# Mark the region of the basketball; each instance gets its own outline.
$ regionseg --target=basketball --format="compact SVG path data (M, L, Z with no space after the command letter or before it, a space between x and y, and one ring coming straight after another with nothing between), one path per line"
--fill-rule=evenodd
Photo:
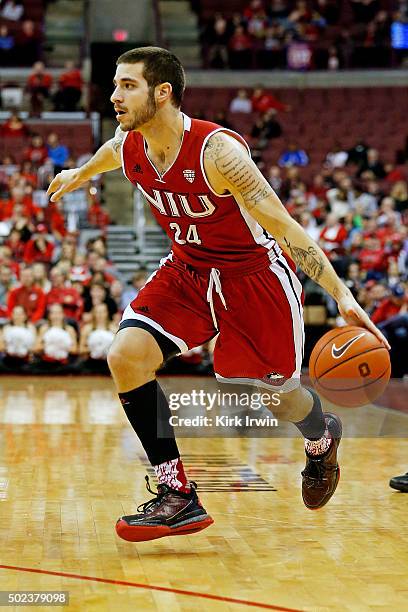
M309 369L311 380L317 392L336 405L344 407L358 407L374 401L382 394L386 387L390 378L391 368L389 353L372 332L367 329L355 326L347 326L329 331L318 341L313 350L310 358Z

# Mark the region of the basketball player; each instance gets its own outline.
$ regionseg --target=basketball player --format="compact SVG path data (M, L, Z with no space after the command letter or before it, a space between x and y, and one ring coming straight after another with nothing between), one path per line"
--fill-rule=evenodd
M317 393L299 386L303 346L302 289L294 271L297 265L337 301L339 311L347 323L366 327L387 345L386 341L338 277L318 245L292 219L250 157L248 146L240 135L210 122L191 119L180 111L185 84L184 71L178 59L166 49L147 47L129 51L118 57L112 98L119 126L115 135L81 168L63 171L54 178L48 191L53 202L77 188L97 174L123 167L124 175L144 194L156 219L172 240L172 251L126 310L107 359L124 409L153 466L159 483L155 498L141 505L138 514L122 517L116 524L117 533L126 540L139 541L198 531L213 523L198 499L195 484L188 481L169 420L170 408L154 374L164 360L204 343L219 333L214 353L214 367L218 380L226 382L251 382L274 392L280 388L281 405L273 414L293 422L305 439L306 462L302 486L303 501L310 510L323 507L332 496L340 479L337 452L342 430L338 416L323 413Z

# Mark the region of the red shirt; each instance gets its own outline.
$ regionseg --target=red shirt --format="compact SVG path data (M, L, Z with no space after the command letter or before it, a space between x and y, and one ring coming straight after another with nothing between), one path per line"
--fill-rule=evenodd
M401 309L401 305L397 305L389 298L385 298L379 305L374 312L371 317L372 322L376 324L380 323L398 314Z
M38 74L34 74L34 73L29 76L27 81L27 85L29 89L43 88L48 89L51 87L52 81L52 77L49 73Z
M13 308L16 306L22 306L31 322L34 323L38 321L44 316L46 303L46 298L44 293L41 288L34 286L28 288L23 286L19 286L9 291L7 302L8 314L10 318Z
M50 262L53 254L54 249L54 245L50 242L46 240L45 248L44 250L40 250L37 245L35 239L31 239L26 243L24 251L23 259L25 263L30 264L37 262L48 263Z
M80 90L82 89L82 78L80 70L76 69L72 69L74 70L67 71L61 74L59 79L59 83L61 88L68 88L66 87L74 88Z
M64 238L67 232L65 225L65 219L63 214L58 210L54 209L51 213L50 224L52 234L53 233L58 233Z
M244 34L234 34L231 38L229 42L229 46L232 51L240 51L250 49L252 45L252 42L250 38L247 34L243 33Z
M38 213L38 208L34 205L30 196L25 196L23 199L23 216L30 218L34 217ZM1 216L2 220L11 218L13 214L15 203L15 199L11 199L6 201L3 207L1 212Z
M48 151L45 146L39 147L35 147L29 146L24 152L24 160L27 160L34 164L41 165L45 162L48 157Z
M1 127L1 135L6 138L13 137L23 138L29 135L29 131L28 129L22 122L20 127L16 129L11 127L12 124L10 120L7 120Z
M342 249L343 243L347 236L347 231L343 225L339 224L337 226L331 227L326 227L321 231L320 236L320 243L322 248L326 255L332 252L337 252Z
M88 220L91 225L98 227L102 229L109 225L111 220L109 214L101 208L99 202L93 202L90 206L88 210Z
M236 133L210 122L192 119L183 114L184 130L182 143L177 158L167 171L161 176L146 154L142 133L135 131L126 132L123 148L123 166L126 177L144 194L158 223L170 238L174 255L187 265L207 271L215 267L222 271L232 270L242 272L268 267L282 252L276 241L251 217L242 213L240 205L231 194L217 195L209 186L201 164L202 153L209 136L221 130L230 134L246 147L245 140Z
M61 288L54 287L47 293L46 300L47 307L56 303L63 305L64 315L69 318L72 318L78 321L80 320L83 312L83 299L75 288L69 287L59 287Z
M270 93L263 93L259 96L252 96L252 106L253 110L263 113L270 109L274 109L282 111L286 110L287 106L281 102L274 96Z
M22 261L24 254L25 247L25 243L24 242L20 240L17 242L11 242L10 240L6 240L4 244L12 250L12 254L13 260L20 261ZM8 266L12 265L9 263L7 263Z
M367 270L384 271L387 266L387 259L383 248L372 250L374 249L362 249L358 255L360 266L362 270Z

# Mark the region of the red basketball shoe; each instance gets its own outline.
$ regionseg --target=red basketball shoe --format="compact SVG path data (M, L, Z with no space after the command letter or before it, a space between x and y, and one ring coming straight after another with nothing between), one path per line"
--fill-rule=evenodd
M211 525L214 521L206 512L200 502L196 493L197 484L193 482L190 483L191 491L187 493L172 489L165 484L159 484L156 493L150 488L148 475L146 478L146 489L156 497L138 506L138 514L120 517L116 524L116 531L119 537L126 540L135 542L152 540L167 536L191 534L202 530Z

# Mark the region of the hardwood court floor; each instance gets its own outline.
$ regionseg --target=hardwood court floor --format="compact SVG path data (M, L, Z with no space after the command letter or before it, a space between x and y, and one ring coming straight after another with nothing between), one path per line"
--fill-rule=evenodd
M134 512L137 504L150 498L144 489L145 462L143 452L123 415L109 378L6 378L0 378L0 527L1 533L0 590L63 590L71 592L68 610L84 612L94 611L235 611L257 609L320 611L343 610L408 610L408 495L393 492L387 485L390 477L408 470L408 439L375 436L377 430L388 435L408 429L408 415L377 408L365 408L345 416L359 424L370 421L371 438L344 438L341 447L342 478L337 493L328 506L317 512L306 510L300 497L300 472L304 464L302 441L297 438L184 438L180 442L190 477L202 484L202 499L216 523L200 534L134 544L119 540L113 527L118 515ZM176 388L191 385L191 379L171 379L166 382ZM196 385L207 384L202 378Z

